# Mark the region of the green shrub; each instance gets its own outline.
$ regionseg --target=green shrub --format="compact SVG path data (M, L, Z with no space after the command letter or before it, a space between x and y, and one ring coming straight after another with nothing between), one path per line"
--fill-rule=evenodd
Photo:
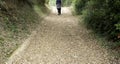
M120 30L120 23L116 24L115 25L117 30Z
M117 29L115 25L120 23L120 12L119 14L120 8L120 0L76 0L75 3L75 10L77 14L82 14L84 19L84 21L88 28L89 27L91 29L95 30L94 31L102 36L107 37L109 39L117 39L117 37L120 32L120 30Z
M75 2L74 6L76 13L77 14L81 14L84 9L86 5L86 3L90 0L75 0L74 4Z

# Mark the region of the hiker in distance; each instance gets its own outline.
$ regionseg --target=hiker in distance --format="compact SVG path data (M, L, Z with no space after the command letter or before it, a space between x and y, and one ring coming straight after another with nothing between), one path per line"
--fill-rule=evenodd
M61 0L56 0L56 4L58 12L58 15L61 15Z

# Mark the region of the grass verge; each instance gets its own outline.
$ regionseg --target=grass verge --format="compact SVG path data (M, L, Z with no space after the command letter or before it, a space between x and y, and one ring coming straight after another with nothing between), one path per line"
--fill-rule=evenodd
M4 64L4 63L11 55L22 43L31 33L31 32L35 30L36 28L40 23L42 19L42 17L44 13L42 9L46 7L41 7L36 5L34 8L35 8L35 10L29 6L25 5L26 6L20 7L18 8L13 10L9 10L9 12L5 11L0 11L0 15L1 13L0 18L0 54L1 52L0 57L0 64Z

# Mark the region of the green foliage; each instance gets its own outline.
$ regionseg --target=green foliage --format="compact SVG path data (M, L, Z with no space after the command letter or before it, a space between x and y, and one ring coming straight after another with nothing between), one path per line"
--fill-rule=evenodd
M108 45L110 49L114 49L119 48L120 44L120 42L116 42L112 43L108 44Z
M120 30L120 23L116 24L115 25L117 30Z
M120 12L119 14L120 8L120 0L85 0L87 1L83 0L76 0L75 5L75 9L77 13L77 14L81 14L82 12L84 20L84 21L88 27L94 30L94 31L102 36L106 37L110 39L117 39L118 34L120 33L120 28L119 30L120 26L119 27L120 19Z
M76 13L77 14L81 14L82 10L85 8L86 4L89 0L75 0L74 4L75 2L74 6Z
M74 0L62 0L63 6L71 6L71 5L73 1Z
M3 46L4 42L3 44L4 41L4 38L0 37L0 46Z

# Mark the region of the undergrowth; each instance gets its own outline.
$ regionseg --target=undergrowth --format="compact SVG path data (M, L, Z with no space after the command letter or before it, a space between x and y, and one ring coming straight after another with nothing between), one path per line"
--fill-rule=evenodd
M34 6L30 7L32 6L26 4L24 5L20 6L22 5L17 6L15 9L10 9L6 10L3 8L0 9L0 54L1 52L0 57L0 63L1 63L5 64L4 63L7 59L7 58L11 56L11 55L19 46L20 45L21 45L26 38L30 35L32 31L36 29L36 28L40 22L41 18L42 20L41 16L43 15L40 14L39 16L38 13L34 10ZM39 9L43 9L40 11L38 10L39 13L44 13L47 11L45 10L48 9L43 5L44 6L40 5L35 5L38 6ZM43 11L44 8L46 8L44 11L44 12Z
M101 45L102 43L102 46L106 48L112 52L111 54L114 54L115 53L114 57L115 55L118 58L120 58L120 11L119 13L120 9L120 0L75 0L74 4L75 4L74 6L76 14L80 15L81 16L82 16L84 24L85 24L88 29L92 30L95 35L98 41L99 39L100 43Z

